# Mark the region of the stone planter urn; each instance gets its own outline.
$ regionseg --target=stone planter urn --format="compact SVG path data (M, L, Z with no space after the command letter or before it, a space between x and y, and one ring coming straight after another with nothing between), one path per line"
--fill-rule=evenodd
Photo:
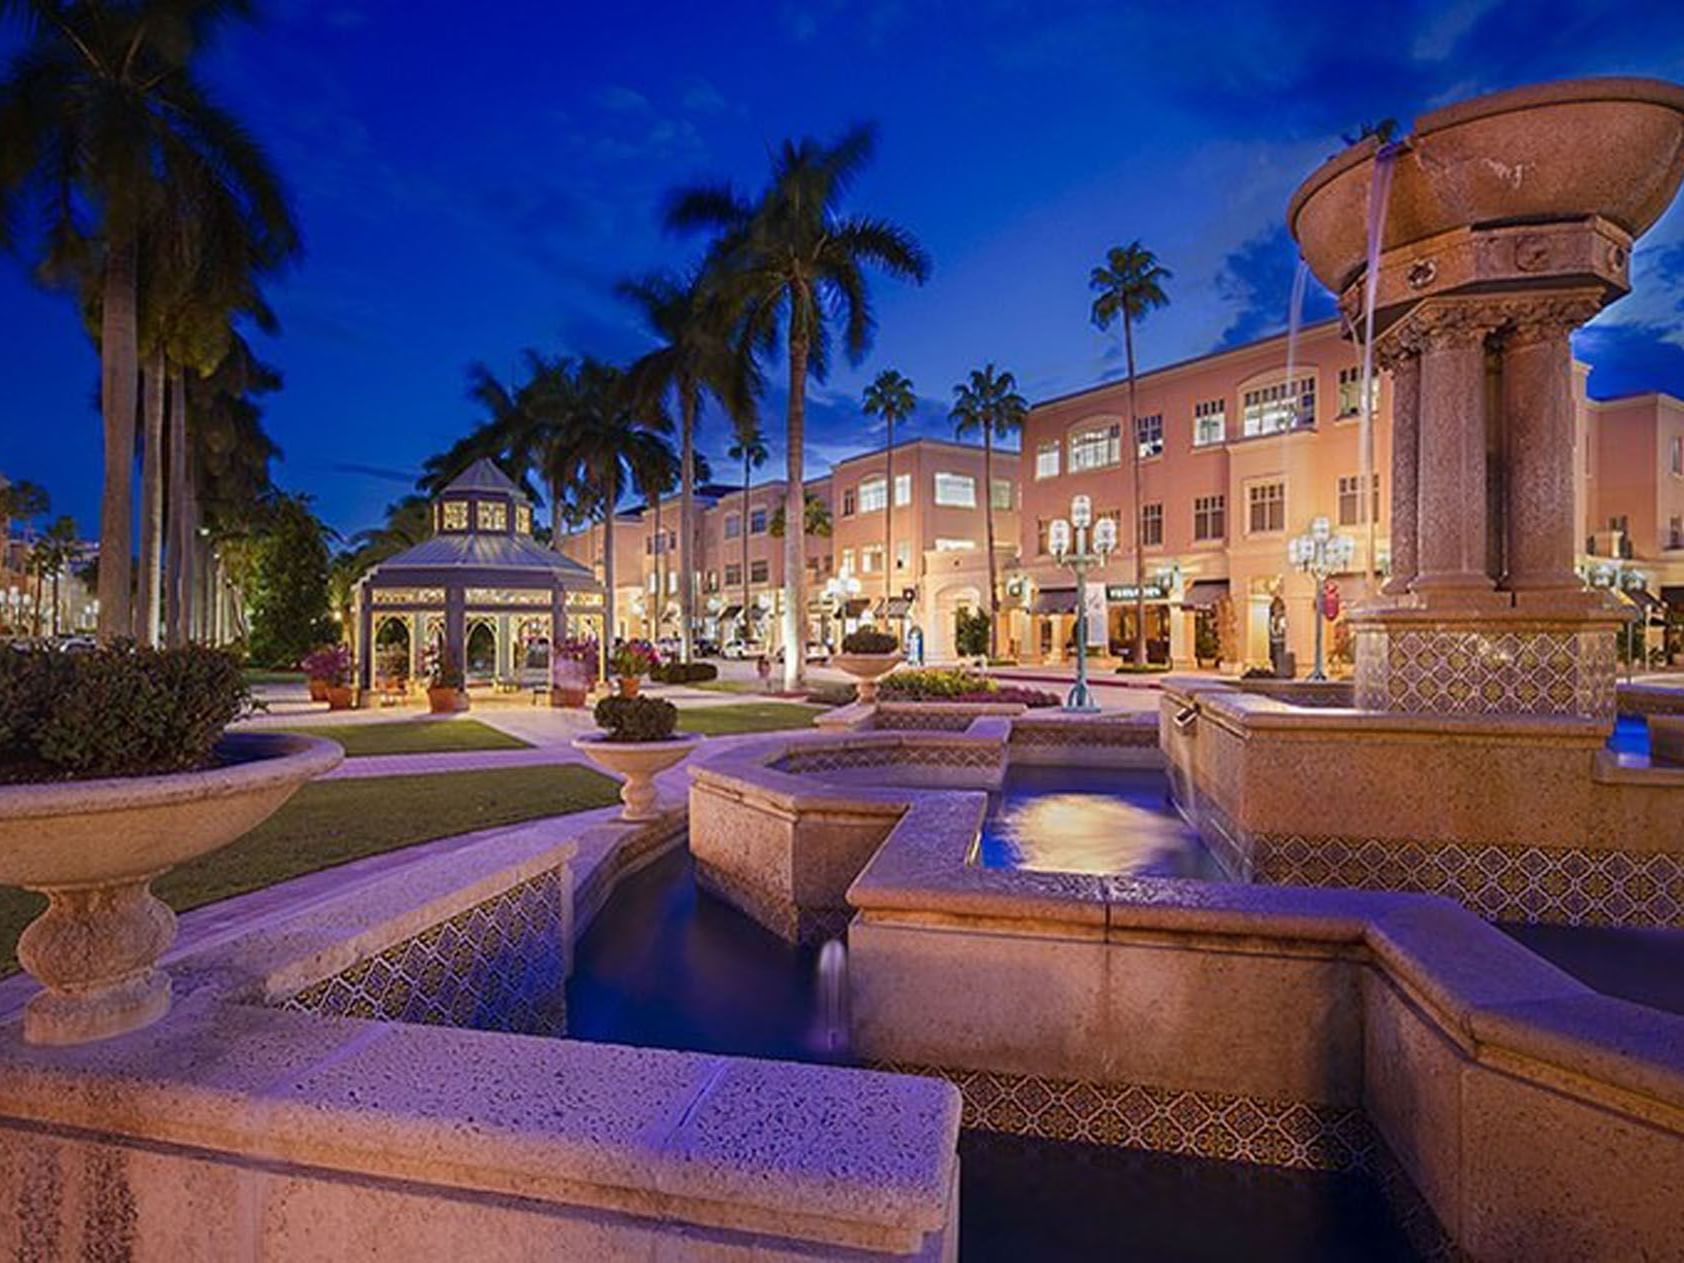
M677 764L697 748L704 739L699 735L677 737L661 741L631 742L610 742L603 733L581 735L573 740L574 746L607 771L624 778L620 793L624 807L618 819L628 822L648 821L660 815L654 776Z
M831 660L834 664L856 680L860 703L874 704L878 697L878 682L905 660L899 649L891 652L870 654L856 653L839 653Z
M157 776L0 786L0 881L48 896L50 906L24 930L17 949L21 965L45 988L27 1003L23 1038L33 1044L66 1045L100 1040L150 1025L170 1008L170 982L155 965L175 937L175 914L149 891L150 881L178 865L229 844L267 818L306 782L338 765L344 752L332 741L292 734L241 733L225 737L217 751L230 762L208 770Z
M429 702L430 714L450 714L469 710L469 702L466 690L435 686L427 689Z
M328 685L325 689L326 698L330 711L348 710L353 708L355 696L353 688L349 686Z
M317 702L325 702L329 700L329 685L327 680L318 678L309 678L308 683L310 701Z

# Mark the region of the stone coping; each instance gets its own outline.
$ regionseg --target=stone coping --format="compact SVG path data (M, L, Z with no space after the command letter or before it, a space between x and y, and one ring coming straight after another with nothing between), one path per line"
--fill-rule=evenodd
M848 892L849 903L868 919L1121 943L1135 942L1182 950L1255 951L1346 958L1373 968L1428 1013L1440 1031L1474 1058L1555 1089L1684 1134L1684 1018L1596 993L1450 900L1430 895L983 869L971 862L984 805L981 793L926 793L915 800Z
M639 826L611 822L612 808L495 830L471 846L410 864L301 909L278 912L234 936L216 938L171 962L178 1004L162 1022L124 1037L68 1049L25 1045L17 1020L0 1023L0 1118L265 1162L625 1213L652 1219L866 1249L913 1253L947 1224L956 1177L959 1092L935 1081L874 1072L326 1016L283 1010L277 1002L540 873L682 827L682 808Z

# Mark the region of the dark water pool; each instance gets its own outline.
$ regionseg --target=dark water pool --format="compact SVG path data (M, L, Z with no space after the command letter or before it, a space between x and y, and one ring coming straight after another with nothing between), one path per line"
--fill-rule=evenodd
M986 867L1049 871L1225 880L1225 875L1192 829L1169 802L1165 775L1156 769L1092 769L1049 767L1013 767L983 823L976 862Z
M1201 1263L1243 1259L1251 1263L1357 1260L1396 1263L1415 1258L1372 1182L1356 1176L1280 1170L1015 1136L966 1131L961 1140L961 1257L971 1263L1140 1259ZM623 882L577 946L573 974L567 989L567 1033L571 1038L811 1062L846 1060L830 1050L819 1024L818 952L791 946L698 888L687 851L676 851Z
M1607 744L1615 753L1648 756L1650 752L1649 737L1646 721L1642 716L1621 716L1617 720Z

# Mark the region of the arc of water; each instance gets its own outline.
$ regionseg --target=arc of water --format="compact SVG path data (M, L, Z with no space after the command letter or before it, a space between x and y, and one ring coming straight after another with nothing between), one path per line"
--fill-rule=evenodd
M1370 503L1374 493L1375 460L1373 426L1374 380L1373 344L1378 285L1378 269L1393 171L1401 146L1387 143L1376 151L1368 200L1366 265L1364 279L1363 332L1361 378L1360 467L1357 503L1366 520L1367 540L1365 574L1369 596L1375 592L1377 568L1377 505Z
M1302 314L1310 273L1308 264L1300 254L1298 258L1289 302L1288 329L1286 353L1286 394L1292 405L1292 422L1289 429L1296 429L1304 420L1298 415L1302 397L1295 393L1296 354L1302 323Z

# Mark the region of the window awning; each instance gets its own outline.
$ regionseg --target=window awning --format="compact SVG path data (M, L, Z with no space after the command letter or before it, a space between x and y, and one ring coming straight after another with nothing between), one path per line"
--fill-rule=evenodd
M1042 589L1036 597L1032 612L1041 615L1072 614L1076 613L1076 589L1071 588Z
M1219 600L1228 595L1229 584L1226 579L1218 580L1196 580L1187 586L1181 603L1184 607L1204 609L1213 607Z
M869 608L871 602L866 598L855 598L845 602L842 607L841 616L845 618L857 618Z
M882 617L893 618L903 618L909 616L912 606L912 601L903 597L894 597L885 602L879 601L876 610L877 614Z
M719 617L724 620L734 619L741 613L742 607L740 604L735 604L725 607L721 612Z

